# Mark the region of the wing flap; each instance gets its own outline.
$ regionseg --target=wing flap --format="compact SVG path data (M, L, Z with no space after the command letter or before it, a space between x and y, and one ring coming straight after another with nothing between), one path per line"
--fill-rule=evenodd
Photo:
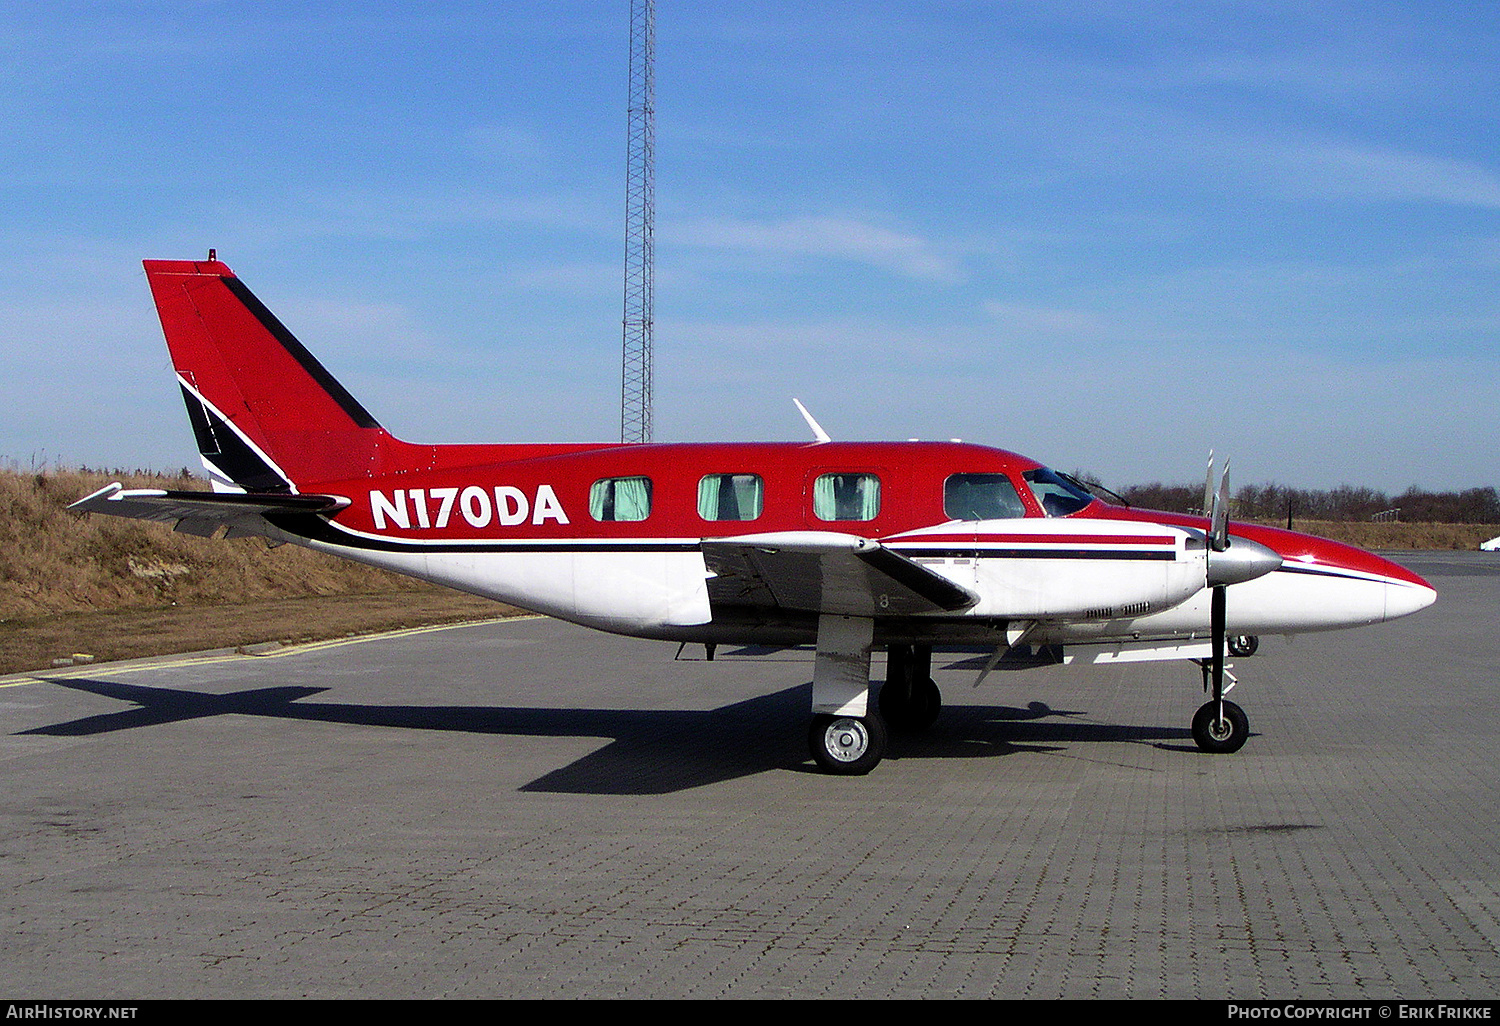
M868 538L829 532L780 532L703 541L702 546L706 565L716 576L709 582L711 600L733 605L771 606L800 611L868 617L901 616L959 611L975 604L977 596L952 581Z

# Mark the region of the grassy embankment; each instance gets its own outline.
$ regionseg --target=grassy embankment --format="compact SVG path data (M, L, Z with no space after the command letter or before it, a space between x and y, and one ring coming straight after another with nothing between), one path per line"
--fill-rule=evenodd
M1353 522L1294 520L1293 529L1298 532L1327 538L1373 551L1436 550L1477 550L1480 543L1500 535L1500 524L1414 523L1386 522ZM1271 526L1285 528L1285 521L1267 523Z
M101 661L276 642L310 641L398 628L493 617L514 612L511 608L292 546L269 548L261 539L211 540L175 533L160 525L100 516L81 518L66 512L65 506L116 479L131 487L183 489L206 487L193 476L62 471L40 474L0 471L0 674L36 669L81 652ZM1374 549L1470 549L1500 533L1500 525L1297 522L1295 529Z

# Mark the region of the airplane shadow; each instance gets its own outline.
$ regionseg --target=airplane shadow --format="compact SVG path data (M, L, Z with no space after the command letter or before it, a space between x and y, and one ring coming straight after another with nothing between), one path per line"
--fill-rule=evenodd
M521 791L598 794L664 794L775 770L816 772L805 745L811 684L803 684L709 711L463 706L378 706L307 701L326 688L285 686L216 694L134 685L99 679L51 679L52 684L130 703L134 707L29 730L22 734L80 737L231 714L368 726L520 736L611 739L602 748L520 787ZM976 758L1055 750L1070 743L1088 741L1164 743L1190 737L1186 728L1097 724L1069 721L1082 713L1033 702L1026 706L947 706L935 727L917 738L892 736L887 758Z

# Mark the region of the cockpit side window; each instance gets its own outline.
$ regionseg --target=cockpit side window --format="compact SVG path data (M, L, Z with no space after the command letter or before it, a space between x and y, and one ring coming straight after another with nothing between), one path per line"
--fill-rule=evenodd
M955 474L948 477L944 484L944 514L952 520L969 521L1021 518L1026 515L1024 505L1011 479L1004 474L977 473L973 474Z
M1047 468L1025 471L1023 477L1038 502L1049 517L1067 516L1085 508L1095 500L1090 493Z

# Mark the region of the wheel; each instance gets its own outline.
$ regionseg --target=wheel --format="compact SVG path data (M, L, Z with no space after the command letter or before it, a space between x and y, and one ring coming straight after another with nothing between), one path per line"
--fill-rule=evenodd
M813 758L825 772L840 775L861 775L867 773L881 761L886 747L887 736L885 727L879 716L854 717L820 714L813 717L809 732L809 745Z
M1202 751L1213 753L1231 753L1237 751L1244 745L1249 733L1247 716L1239 706L1227 700L1220 702L1210 701L1199 708L1192 720L1192 731L1195 742ZM1222 705L1223 715L1219 715L1219 705Z
M1254 655L1258 649L1259 643L1258 637L1253 635L1239 635L1226 638L1226 645L1229 654L1236 657L1248 657Z
M878 693L877 704L881 717L893 732L906 734L919 733L929 728L936 721L941 709L941 697L940 690L931 678L914 682L908 689L888 682Z

